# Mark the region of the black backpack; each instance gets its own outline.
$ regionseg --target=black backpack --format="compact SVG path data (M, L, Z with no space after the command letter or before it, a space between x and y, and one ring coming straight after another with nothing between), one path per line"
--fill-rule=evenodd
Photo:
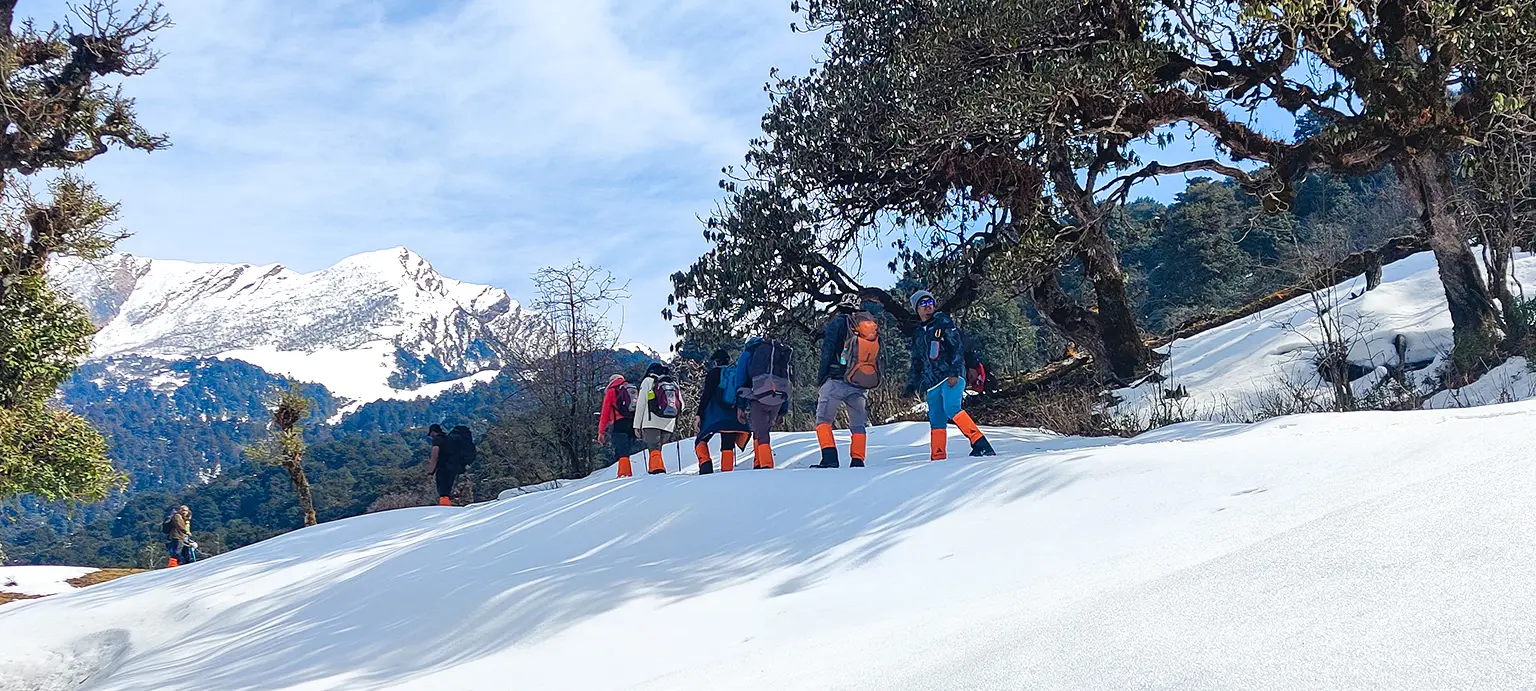
M168 515L162 524L162 532L168 537L170 537L174 531L174 524L173 520L176 514L173 512L172 514Z
M476 450L471 430L467 426L459 425L454 427L446 434L440 455L447 456L445 462L461 471L476 461Z
M753 345L744 355L747 359L745 378L741 385L751 391L749 398L760 400L781 400L788 397L790 382L790 367L794 352L788 345L776 340L763 340Z

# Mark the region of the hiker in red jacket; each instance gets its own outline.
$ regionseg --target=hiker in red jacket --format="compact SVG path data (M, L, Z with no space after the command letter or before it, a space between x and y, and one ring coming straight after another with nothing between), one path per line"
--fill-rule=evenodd
M630 457L635 448L634 418L638 399L638 392L635 386L629 384L621 374L614 374L605 390L599 422L598 440L599 444L611 443L613 452L618 464L617 477L632 477Z

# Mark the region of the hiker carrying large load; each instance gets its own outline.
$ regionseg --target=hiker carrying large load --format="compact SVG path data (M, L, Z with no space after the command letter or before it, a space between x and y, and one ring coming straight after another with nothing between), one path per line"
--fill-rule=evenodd
M697 410L699 431L695 440L695 449L700 475L713 473L714 469L709 450L709 442L715 434L720 434L721 472L733 471L737 449L744 449L749 440L749 427L738 417L736 406L726 403L726 396L722 387L722 378L735 381L735 377L726 376L726 371L735 368L726 350L720 349L713 352L710 359L711 367L707 374L700 394Z
M930 460L947 459L947 424L952 420L972 444L971 456L995 456L992 446L967 413L962 409L965 385L965 359L960 331L949 316L937 310L933 294L920 289L910 296L910 304L921 321L913 335L911 346L911 366L904 397L914 396L918 391L926 392L930 430Z
M789 410L792 350L787 344L770 338L753 337L746 342L735 366L728 375L723 373L722 390L728 395L727 402L737 408L738 420L748 424L754 440L754 469L772 469L774 464L771 442L771 430Z
M664 445L674 438L677 419L683 414L683 404L681 391L669 368L665 364L657 362L648 366L640 385L634 427L641 436L648 451L648 474L666 474L662 452Z
M613 374L605 390L598 426L598 444L610 443L617 465L617 477L632 477L631 455L637 448L635 420L640 395L638 387L627 382L622 374Z
M878 387L882 379L879 364L880 345L877 321L871 313L864 309L863 300L856 294L845 295L835 308L833 315L825 327L818 373L818 399L816 411L816 432L823 459L814 468L836 468L841 466L832 426L839 409L847 407L851 434L850 453L850 467L864 467L866 446L867 408L866 391Z
M466 426L458 425L445 433L439 424L429 425L428 435L432 444L427 473L434 478L440 506L452 506L453 489L458 477L475 460L476 452L472 431Z

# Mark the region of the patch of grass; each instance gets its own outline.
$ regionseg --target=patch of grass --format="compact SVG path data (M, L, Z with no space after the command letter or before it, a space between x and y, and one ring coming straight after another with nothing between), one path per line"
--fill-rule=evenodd
M144 569L122 568L110 568L99 570L73 579L69 579L65 582L76 588L81 588L106 582L145 571Z
M126 576L144 572L144 569L121 568L109 568L99 570L73 579L69 579L65 582L76 588L82 588L107 582ZM17 593L0 592L0 606L18 600L37 599L45 596Z
M0 592L0 606L15 601L31 599L36 599L42 596L20 593Z

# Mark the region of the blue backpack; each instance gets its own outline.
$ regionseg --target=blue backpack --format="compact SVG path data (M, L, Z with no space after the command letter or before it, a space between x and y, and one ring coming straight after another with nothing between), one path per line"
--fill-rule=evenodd
M738 407L738 391L743 386L744 376L744 355L740 355L734 364L720 367L720 379L718 392L721 400L728 407Z

